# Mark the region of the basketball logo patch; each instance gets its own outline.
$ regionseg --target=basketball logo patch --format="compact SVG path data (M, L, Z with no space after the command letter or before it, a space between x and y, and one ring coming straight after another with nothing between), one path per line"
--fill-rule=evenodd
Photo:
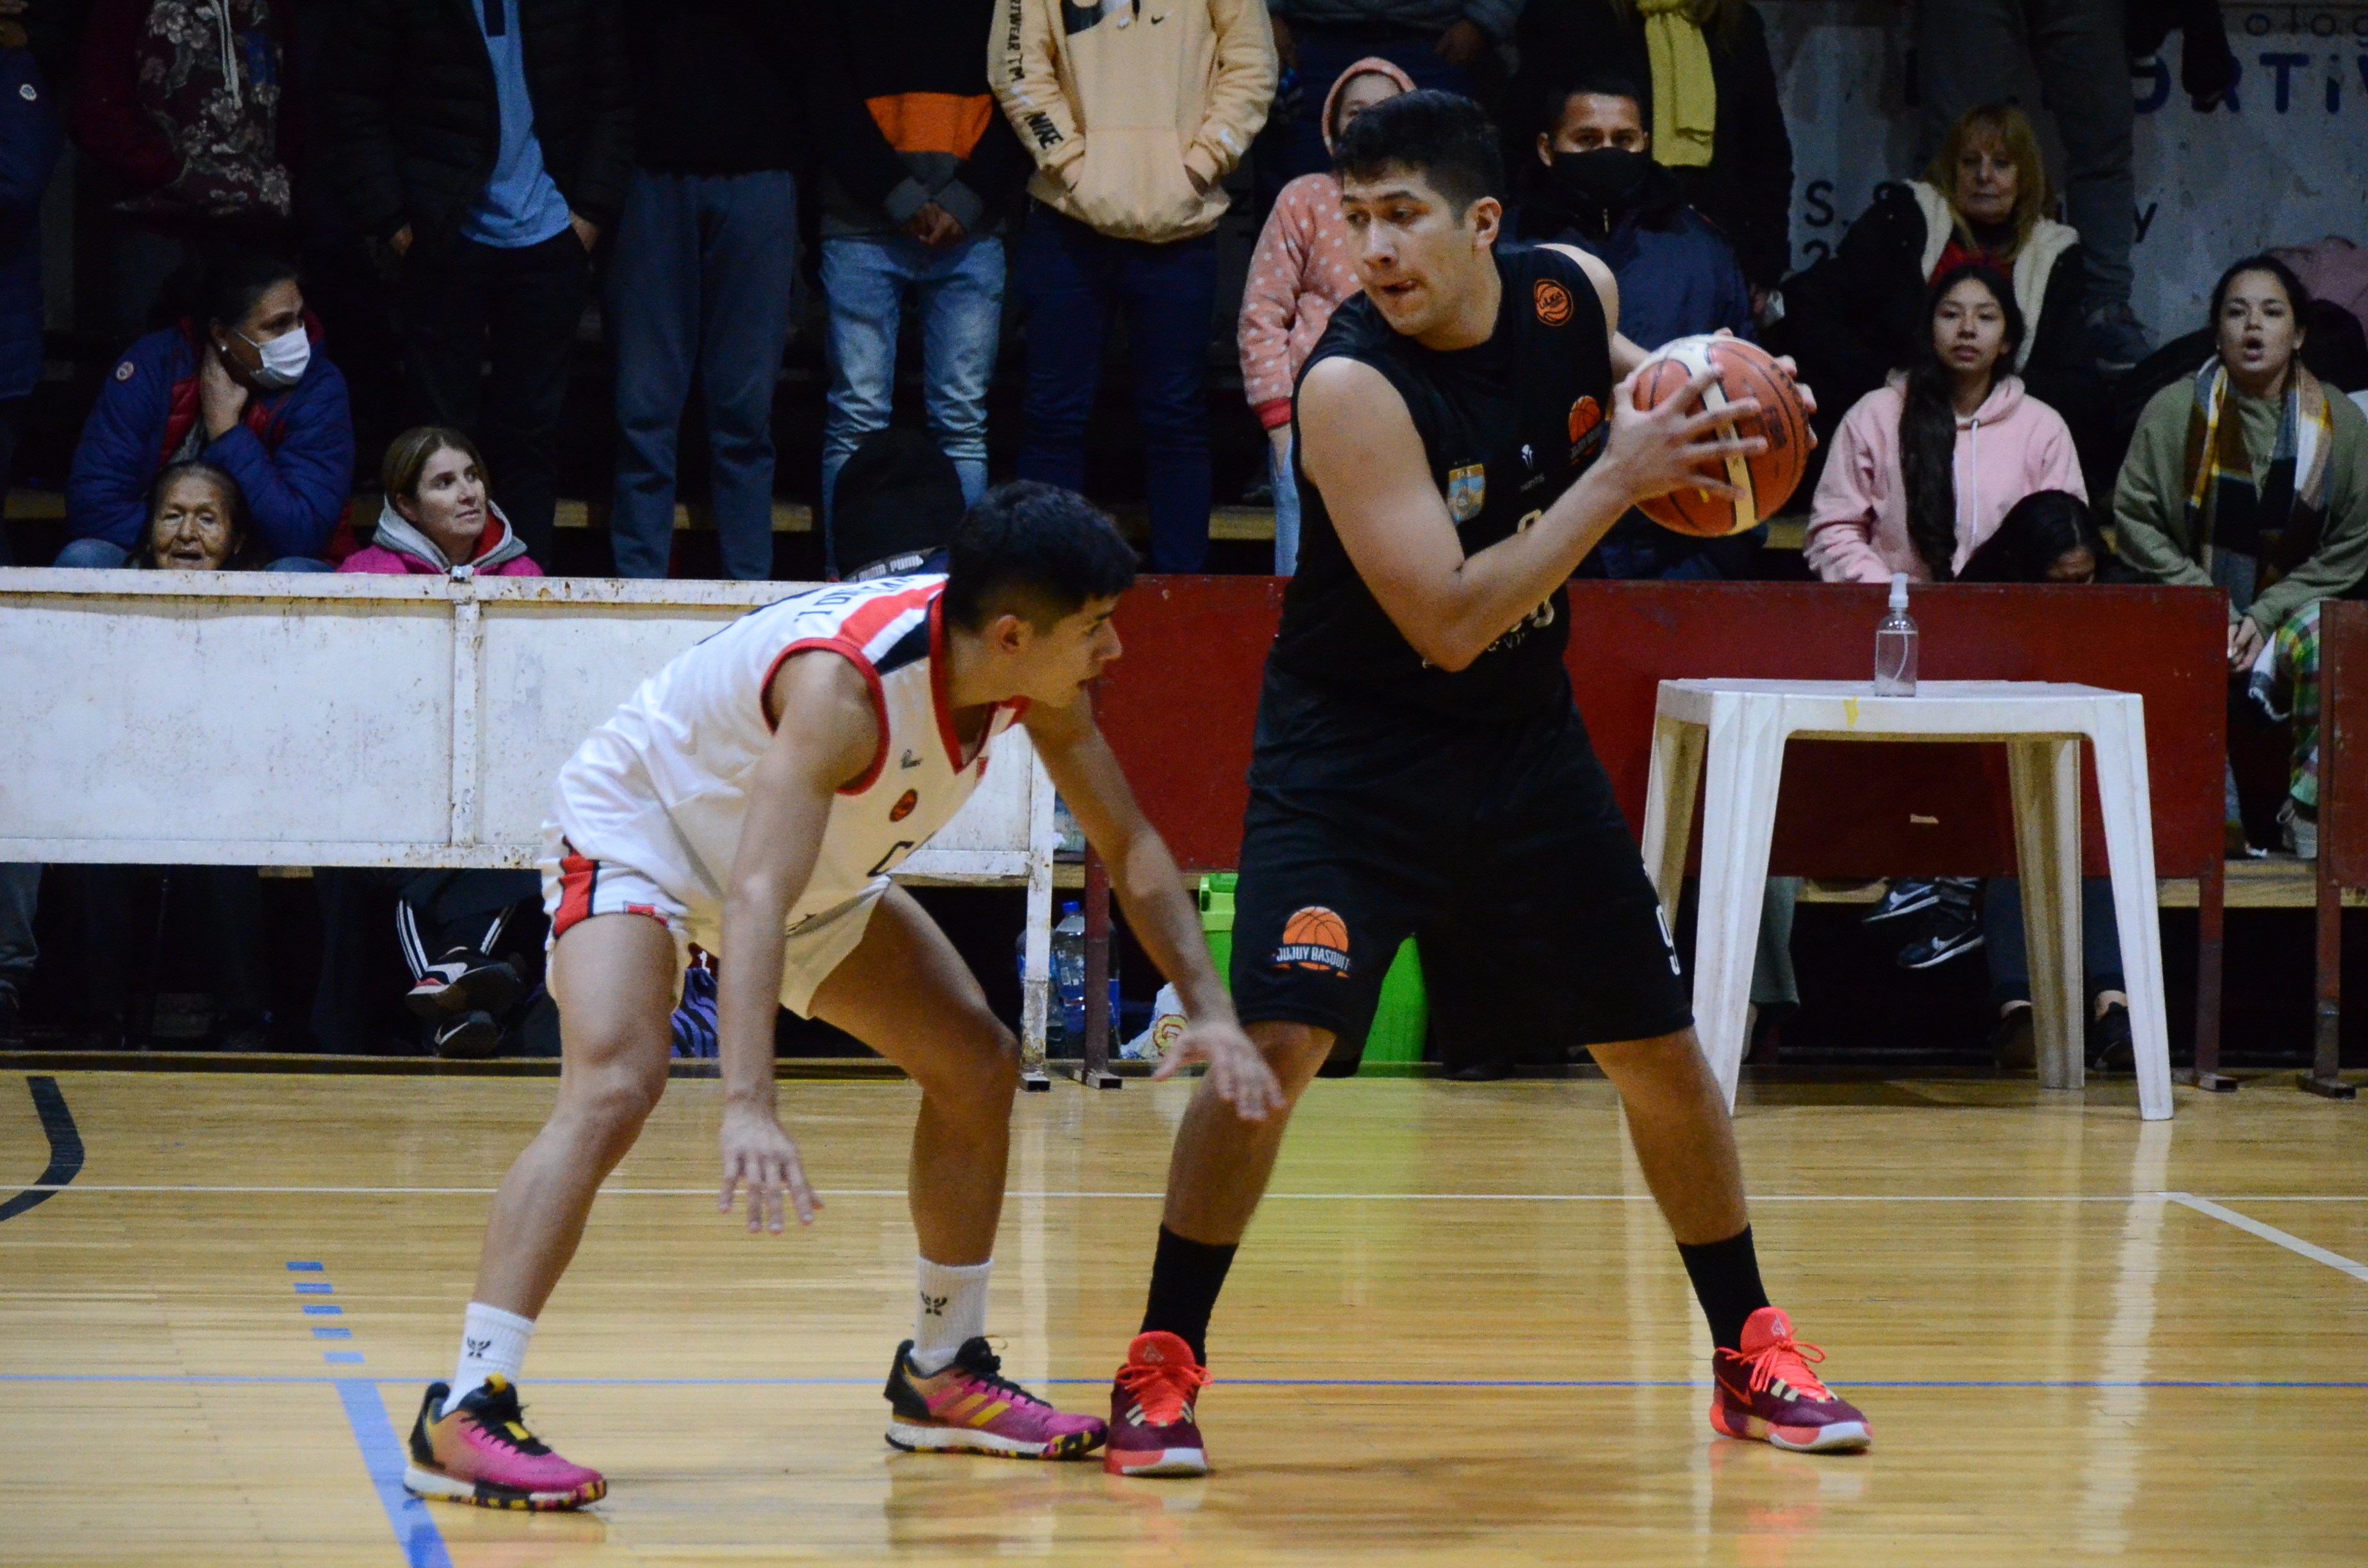
M908 790L894 805L889 814L889 822L894 823L902 822L912 812L917 804L917 790Z
M1574 402L1568 413L1567 428L1571 448L1570 463L1575 466L1588 460L1600 450L1608 438L1608 430L1602 407L1593 396L1583 394Z
M1537 319L1548 327L1559 327L1569 321L1573 312L1573 301L1570 294L1560 283L1552 279L1539 279L1534 286L1533 298Z
M1281 942L1272 960L1275 967L1293 967L1315 971L1327 971L1345 977L1349 971L1349 935L1344 920L1333 911L1324 906L1305 906L1292 914L1285 923Z

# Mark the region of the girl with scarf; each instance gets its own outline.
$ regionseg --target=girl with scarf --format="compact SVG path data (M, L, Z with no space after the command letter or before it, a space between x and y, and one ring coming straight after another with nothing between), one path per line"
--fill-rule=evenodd
M2316 713L2316 602L2352 593L2368 572L2368 419L2348 398L2328 392L2299 358L2309 297L2285 263L2263 255L2238 262L2221 278L2211 301L2218 352L2192 378L2166 387L2146 405L2118 481L2113 504L2123 561L2148 582L2222 587L2228 595L2227 659L2233 676L2259 675L2292 693L2295 710ZM2316 725L2300 728L2291 798L2283 813L2294 846L2315 848Z

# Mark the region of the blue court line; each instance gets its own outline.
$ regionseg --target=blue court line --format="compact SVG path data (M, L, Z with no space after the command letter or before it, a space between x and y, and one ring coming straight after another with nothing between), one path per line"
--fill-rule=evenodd
M336 1304L306 1303L301 1305L301 1310L303 1314L310 1316L343 1316L343 1308Z
M292 1288L297 1294L334 1294L334 1288L331 1284L324 1282L296 1282Z
M2368 1380L1849 1380L1849 1390L2082 1391L2109 1389L2356 1391L2368 1389ZM1326 1390L1444 1389L1566 1391L1706 1388L1709 1380L1423 1380L1224 1378L1214 1386ZM0 1383L232 1385L414 1386L414 1380L360 1380L321 1375L107 1374L0 1374ZM877 1387L877 1377L850 1378L640 1379L546 1378L532 1380L537 1387L712 1388ZM1104 1386L1108 1380L1094 1377L1025 1380L1044 1386Z
M451 1568L451 1559L425 1502L410 1494L404 1486L405 1461L403 1447L376 1382L361 1379L333 1379L335 1383L372 1483L410 1568Z
M324 1272L324 1265L318 1261L290 1261L286 1263L286 1268L291 1272Z

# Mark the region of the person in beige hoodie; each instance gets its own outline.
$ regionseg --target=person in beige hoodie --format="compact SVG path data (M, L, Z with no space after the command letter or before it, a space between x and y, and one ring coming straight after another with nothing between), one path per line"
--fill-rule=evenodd
M1205 560L1211 494L1204 368L1215 292L1216 257L1211 233L1229 205L1222 185L1264 122L1276 84L1277 62L1264 0L1008 0L989 43L988 79L1005 113L1039 165L1012 274L1029 323L1025 432L1018 475L1082 490L1087 437L1110 315L1123 312L1144 450L1155 572L1198 572Z

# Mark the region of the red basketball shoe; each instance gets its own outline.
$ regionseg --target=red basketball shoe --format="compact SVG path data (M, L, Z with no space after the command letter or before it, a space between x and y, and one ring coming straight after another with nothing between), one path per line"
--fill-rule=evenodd
M1210 1471L1204 1444L1196 1424L1195 1398L1211 1379L1181 1337L1160 1330L1140 1334L1131 1344L1128 1360L1115 1377L1105 1469L1109 1473L1125 1476L1188 1477L1205 1475Z
M405 1487L416 1495L449 1499L482 1506L541 1511L573 1509L600 1499L606 1493L606 1481L598 1472L563 1460L525 1428L517 1390L497 1373L447 1415L441 1414L450 1386L440 1381L428 1386L409 1439L410 1460L404 1477Z
M1871 1430L1861 1412L1834 1395L1809 1368L1826 1358L1819 1347L1796 1341L1787 1315L1770 1305L1755 1311L1746 1322L1740 1352L1720 1348L1713 1355L1715 1392L1709 1414L1713 1429L1731 1437L1766 1441L1776 1448L1803 1452L1857 1451L1871 1446Z

